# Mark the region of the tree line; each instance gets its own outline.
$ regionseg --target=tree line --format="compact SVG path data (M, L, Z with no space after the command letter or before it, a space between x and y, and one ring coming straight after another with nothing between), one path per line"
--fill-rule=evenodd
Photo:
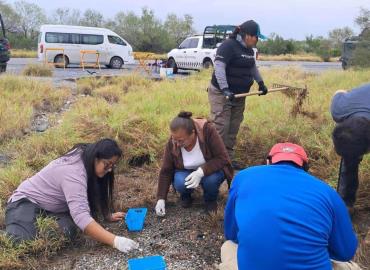
M0 12L3 18L8 37L13 48L30 49L35 49L37 46L38 32L41 24L55 24L76 25L96 27L104 27L110 29L125 38L133 47L135 51L147 51L159 53L165 53L178 46L184 38L195 33L193 17L188 14L181 17L171 13L163 21L156 17L153 10L147 8L143 8L140 15L130 11L120 11L112 18L106 18L99 11L92 9L88 9L82 12L80 10L68 8L59 8L54 10L49 16L39 5L22 0L16 2L12 5L0 0ZM354 31L349 27L333 29L329 32L327 37L309 35L303 40L299 41L291 39L285 39L277 33L272 33L267 41L259 42L258 47L260 53L275 55L286 54L310 53L319 55L322 59L327 60L331 57L337 57L341 55L343 41L347 38L354 36ZM370 28L370 10L365 8L361 8L359 14L355 19L355 23L362 29Z

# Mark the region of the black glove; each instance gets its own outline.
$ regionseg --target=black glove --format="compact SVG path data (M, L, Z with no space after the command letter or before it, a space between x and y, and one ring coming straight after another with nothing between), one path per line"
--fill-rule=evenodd
M259 93L259 97L261 95L266 95L268 92L268 90L263 81L261 81L257 84L259 85L259 91L262 93Z
M223 90L222 88L222 92L225 97L229 100L232 101L235 97L234 93L231 92L228 88L224 88Z

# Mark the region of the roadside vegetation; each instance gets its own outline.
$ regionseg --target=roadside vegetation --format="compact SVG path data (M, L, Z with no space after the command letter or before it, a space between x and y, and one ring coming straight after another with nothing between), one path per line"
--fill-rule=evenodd
M145 165L152 174L150 177L155 184L164 146L169 136L168 123L180 110L192 111L195 116L206 117L210 114L206 89L211 73L207 70L185 79L153 81L136 74L117 78L104 77L79 80L76 100L70 109L59 115L59 121L55 121L55 125L42 133L31 132L22 137L22 130L28 126L34 110L43 106L45 102L50 105L50 112L58 111L70 94L69 90L54 90L47 84L20 77L0 76L0 102L7 102L0 105L0 120L2 124L0 128L0 154L10 156L9 164L0 166L0 228L4 228L4 211L6 200L20 183L78 142L91 142L104 137L110 137L116 139L123 150L124 156L118 168L119 173L131 172L131 167ZM287 84L299 87L307 85L309 93L297 114L293 114L292 109L297 103L296 94L272 93L266 96L257 96L248 98L244 122L238 139L237 158L248 166L264 163L267 151L277 142L289 141L303 145L309 154L312 173L335 187L337 181L339 158L334 152L331 137L331 132L334 126L329 111L331 97L337 89L350 89L369 81L370 70L330 71L318 75L304 72L294 68L281 68L277 69L260 69L269 87L273 83ZM68 244L64 240L55 236L55 230L49 233L42 229L38 239L15 248L4 236L0 237L0 268L34 268ZM369 207L370 183L365 182L370 179L370 158L367 154L361 164L360 177L362 181L357 208L361 211ZM133 196L140 190L140 199L149 202L153 200L153 188L143 189L137 185L142 182L138 181L136 185L127 185L125 191ZM359 237L362 243L357 260L367 266L369 256L368 247L362 240L367 233L359 229ZM218 215L213 222L218 231L222 227ZM43 229L46 223L53 228L51 220L41 221L39 227ZM115 204L126 205L121 196ZM10 136L17 133L21 136Z

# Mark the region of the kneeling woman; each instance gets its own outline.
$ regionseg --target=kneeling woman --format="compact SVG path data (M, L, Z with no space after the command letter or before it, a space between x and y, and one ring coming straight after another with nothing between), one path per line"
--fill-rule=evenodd
M203 189L206 211L215 211L217 208L217 199L220 186L226 177L230 182L234 173L225 147L213 124L204 119L191 119L192 113L188 112L181 112L178 116L173 119L170 125L171 137L166 146L162 166L159 177L158 190L157 194L158 200L156 207L156 213L161 216L165 215L165 202L171 183L181 195L181 203L184 208L190 207L192 202L191 194L194 189L201 185Z
M121 221L124 215L122 212L112 213L112 198L114 179L114 168L122 153L116 142L110 139L104 139L95 143L89 144L78 144L64 155L50 163L35 175L21 183L8 201L5 220L6 226L6 233L16 242L34 239L37 233L36 220L38 216L54 216L60 228L67 237L73 239L79 227L87 235L98 241L111 246L123 252L139 247L137 243L124 237L116 236L106 230L94 220L100 213L107 221Z

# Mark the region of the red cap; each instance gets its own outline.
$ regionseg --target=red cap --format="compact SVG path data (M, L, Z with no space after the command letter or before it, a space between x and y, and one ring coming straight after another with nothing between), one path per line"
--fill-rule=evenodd
M308 158L306 153L302 146L287 142L285 143L279 143L274 145L270 151L269 155L271 158L271 163L273 164L282 161L290 161L300 166L303 166L303 164L308 162Z

